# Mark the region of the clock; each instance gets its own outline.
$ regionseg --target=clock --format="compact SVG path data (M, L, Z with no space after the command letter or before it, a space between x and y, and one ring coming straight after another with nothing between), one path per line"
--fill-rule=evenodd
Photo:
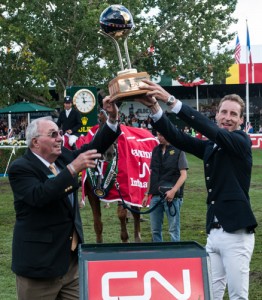
M81 89L77 91L73 97L73 103L76 107L81 113L88 113L93 110L96 104L96 99L94 95L90 90L86 89Z

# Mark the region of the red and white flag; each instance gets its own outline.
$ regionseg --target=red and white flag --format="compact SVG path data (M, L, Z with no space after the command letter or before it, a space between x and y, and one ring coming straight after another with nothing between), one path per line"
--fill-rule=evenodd
M14 133L13 128L9 129L8 128L8 132L7 139L8 139L12 138Z
M249 62L252 66L252 57L251 52L250 39L248 25L247 28L247 49L249 58Z

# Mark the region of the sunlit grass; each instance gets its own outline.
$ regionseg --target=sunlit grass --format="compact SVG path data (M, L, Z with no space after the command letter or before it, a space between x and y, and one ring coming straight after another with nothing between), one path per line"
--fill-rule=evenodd
M203 167L203 162L190 155L187 155L189 166L188 177L185 188L184 201L181 212L181 241L195 241L204 246L206 241L205 227L206 205L206 192L204 184ZM7 178L0 178L0 264L1 268L0 277L0 299L7 300L16 300L15 281L15 277L10 268L11 264L11 249L13 225L15 219L13 205L13 198ZM262 150L253 150L253 161L254 161L250 194L252 206L258 222L260 225L262 222L262 207L261 203L262 195ZM250 283L250 300L262 300L262 265L261 261L262 251L262 236L260 226L256 232L256 244L251 264ZM102 215L104 226L104 230L103 235L105 243L113 243L120 242L120 228L116 213L117 207L116 203L110 205L110 208L104 208L102 204ZM81 210L85 239L85 243L95 243L96 240L93 228L93 219L90 207L88 203ZM150 224L148 220L141 223L141 230L143 242L151 242ZM133 222L131 219L128 224L128 228L130 236L130 241L134 243L133 228ZM169 241L166 221L164 227L164 237L165 241ZM144 219L149 219L149 215L144 215ZM224 299L229 299L226 295Z

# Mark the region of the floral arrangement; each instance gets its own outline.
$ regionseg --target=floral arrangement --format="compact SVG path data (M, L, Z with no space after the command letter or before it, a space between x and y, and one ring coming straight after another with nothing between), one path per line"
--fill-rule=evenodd
M22 140L10 139L6 139L4 140L0 140L0 146L27 146L26 140Z

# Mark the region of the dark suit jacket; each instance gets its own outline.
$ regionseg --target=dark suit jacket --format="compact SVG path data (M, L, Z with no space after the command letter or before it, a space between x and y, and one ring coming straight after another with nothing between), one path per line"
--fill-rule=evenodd
M72 109L68 117L67 118L65 110L62 111L59 116L57 122L57 126L62 129L64 133L71 128L73 136L74 135L79 135L78 130L79 129L81 128L82 124L81 119L81 115L79 112L72 108Z
M69 267L71 247L71 238L74 227L78 233L79 243L83 243L83 234L77 196L79 185L77 177L73 178L66 166L70 162L80 153L89 149L95 149L103 153L114 141L120 133L119 129L116 134L106 124L90 144L86 144L79 150L73 151L63 148L62 153L55 162L61 172L55 177L47 167L28 149L24 155L13 162L8 171L9 179L14 195L14 204L16 215L16 220L14 228L12 251L12 269L16 274L27 277L38 278L47 278L60 276L66 273ZM74 196L74 207L70 202L68 196L72 192Z
M225 231L230 232L243 228L252 229L256 227L257 223L251 208L249 194L249 190L251 177L252 159L251 142L247 134L240 130L230 132L224 129L220 129L213 121L211 121L200 113L186 105L182 105L181 111L178 113L178 117L199 132L206 136L209 140L205 141L198 139L180 131L169 121L166 115L163 115L159 121L152 124L155 129L164 135L167 140L172 144L183 151L191 153L203 160L204 164L205 179L208 196L207 197L207 207L208 205L206 228L208 234L210 230L210 226L215 214ZM217 147L213 148L216 143Z

